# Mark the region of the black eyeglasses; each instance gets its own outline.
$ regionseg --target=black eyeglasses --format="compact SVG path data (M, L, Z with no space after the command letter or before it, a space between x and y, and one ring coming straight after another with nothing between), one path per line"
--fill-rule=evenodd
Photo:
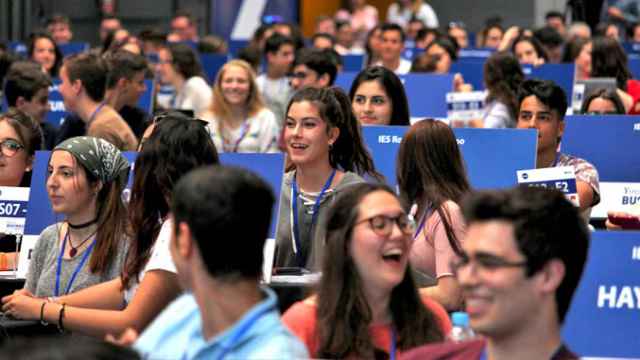
M24 146L15 140L11 139L7 139L1 142L0 143L0 150L4 156L8 157L12 157L16 155L17 152L25 148L24 147Z
M509 268L526 267L528 264L527 260L519 262L510 261L498 256L486 253L479 253L472 257L470 257L466 254L463 253L460 257L451 262L451 268L454 274L457 276L460 270L468 265L472 265L480 272L490 272L502 268Z
M393 223L397 224L398 228L406 235L413 235L415 228L415 223L409 219L409 217L405 214L401 214L395 217L392 217L384 215L378 215L361 220L354 225L357 225L368 221L372 230L378 235L384 237L391 235L393 228Z

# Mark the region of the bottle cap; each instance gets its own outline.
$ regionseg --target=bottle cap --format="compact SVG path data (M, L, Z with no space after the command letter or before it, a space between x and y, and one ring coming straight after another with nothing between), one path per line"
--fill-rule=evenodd
M451 316L453 326L455 326L468 327L469 323L469 318L467 313L465 312L453 312Z

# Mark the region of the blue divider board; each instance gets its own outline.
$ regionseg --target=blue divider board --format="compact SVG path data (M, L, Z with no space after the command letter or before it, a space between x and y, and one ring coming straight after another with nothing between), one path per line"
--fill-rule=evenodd
M583 158L593 164L599 172L600 181L617 182L640 182L640 117L636 116L615 115L599 116L578 115L565 117L566 126L561 146L562 152Z
M229 54L201 54L200 59L204 70L210 83L213 84L216 76L221 67L229 60Z
M52 79L53 85L49 87L49 100L50 109L47 113L46 117L46 121L56 127L60 126L69 112L66 111L62 95L58 88L61 83L59 78ZM154 81L151 79L145 79L146 90L138 101L138 106L149 114L153 114L153 97Z
M411 61L425 52L425 49L413 47L405 47L401 54L401 57L407 60Z
M640 358L640 323L639 319L640 299L640 231L597 231L592 233L588 261L566 318L562 334L569 347L581 356L634 359Z
M10 41L8 45L9 49L14 53L24 57L28 57L28 49L25 43L18 41Z
M622 45L625 51L628 55L636 54L640 54L640 43L630 42L623 42Z
M473 86L473 90L480 91L485 90L483 75L484 64L487 59L481 58L469 58L465 59L461 59L453 63L452 64L449 73L452 74L460 73L462 76L465 82L470 84Z
M27 218L25 224L25 235L39 235L47 226L63 219L62 215L56 215L52 210L46 189L47 167L51 152L47 151L37 151L32 179L30 197L27 207ZM272 186L276 200L272 215L272 221L270 231L270 236L275 237L281 186L284 169L284 154L250 154L222 153L220 159L222 164L233 165L254 171ZM137 152L126 152L125 156L133 166ZM130 173L127 189L131 187L134 173Z
M492 129L454 128L453 130L463 157L472 187L476 189L507 188L517 184L516 170L535 168L537 137L537 131L529 129ZM396 161L401 139L409 128L402 126L364 126L363 131L364 139L371 153L377 170L384 175L390 186L396 187Z
M59 45L58 45L64 57L74 54L83 52L89 50L89 44L84 42L70 42L70 43Z
M360 71L364 68L365 64L365 55L342 55L343 67L343 71L346 72L356 72L356 73Z
M475 48L467 47L469 48L460 49L458 53L459 59L485 59L487 58L496 51L496 49L488 48Z
M628 61L628 65L629 69L632 74L633 78L637 80L640 79L640 55L634 55L629 57Z
M552 80L563 89L569 102L572 97L575 69L575 64L543 64L543 65L535 67L528 65L523 66L523 71L528 79L535 78L546 80Z
M249 42L248 40L234 40L228 39L228 48L233 57L237 57L239 51L248 46Z
M451 92L453 84L453 75L447 74L419 74L412 73L399 76L404 85L408 99L411 117L431 117L446 118L447 114L446 93ZM353 72L344 72L337 75L335 85L340 87L349 93L351 85L357 74Z

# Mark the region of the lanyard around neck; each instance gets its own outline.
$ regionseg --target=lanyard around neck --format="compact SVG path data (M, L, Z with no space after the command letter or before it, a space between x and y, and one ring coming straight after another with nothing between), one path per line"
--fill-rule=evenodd
M76 267L67 285L64 295L68 294L75 279L81 269L88 258L95 244L95 239L94 239L83 255L83 256L80 262ZM60 288L60 280L61 274L62 260L64 253L69 234L68 229L65 235L57 263L56 278L55 291L54 296L56 297L60 296L59 290Z
M93 112L90 116L88 122L86 123L90 124L92 123L99 112L103 107L105 104L105 102L101 102Z
M302 267L305 265L303 262L300 245L300 227L298 217L298 205L297 207L298 191L296 177L294 172L291 193L291 210L292 226L291 230L292 234L293 249L298 261L298 266ZM311 225L309 229L310 233L312 232L317 218L321 201L331 184L336 173L336 169L333 169L316 200L312 209L312 218Z
M233 147L227 147L227 139L221 134L224 152L231 152L235 153L238 152L239 145L244 138L245 138L248 133L248 132L250 125L249 120L245 120L242 126L241 134L240 135L238 139L234 142Z
M264 316L268 314L272 311L276 310L275 304L271 304L273 305L268 306L253 314L235 330L229 336L229 341L221 344L222 350L217 359L223 360L225 357L245 334Z

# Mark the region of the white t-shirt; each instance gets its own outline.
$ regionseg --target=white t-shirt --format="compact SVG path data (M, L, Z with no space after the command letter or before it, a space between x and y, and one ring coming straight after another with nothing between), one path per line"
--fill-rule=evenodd
M280 130L273 113L267 108L263 108L254 116L249 118L239 127L230 131L226 131L226 139L224 139L218 130L218 120L209 113L202 118L210 122L208 126L215 145L219 153L224 152L257 153L271 153L278 152L278 139Z
M201 116L210 106L212 99L212 89L202 77L195 76L188 79L181 88L176 91L175 97L172 103L172 108L184 110L193 110L196 117Z
M407 74L411 71L412 63L412 62L403 58L400 58L399 64L397 68L395 69L388 69L393 71L396 75L403 75ZM375 66L384 66L382 62L380 61L375 64Z
M412 16L414 15L410 7L400 8L396 1L389 6L387 14L387 22L395 23L405 28ZM438 28L439 26L438 18L433 9L429 4L423 3L415 15L415 17L423 22L428 28Z
M139 281L138 283L133 283L124 293L124 297L127 304L129 304L133 298L137 290L139 285L143 280L146 273L153 270L163 270L173 273L177 273L175 265L170 254L169 248L172 229L172 222L168 219L163 222L163 224L153 247L150 258L138 277Z
M284 77L277 79L268 78L266 74L262 74L256 78L256 83L259 90L263 96L266 104L274 114L277 122L280 127L284 124L284 120L286 115L286 109L289 100L292 94L292 89L290 86L288 77Z

